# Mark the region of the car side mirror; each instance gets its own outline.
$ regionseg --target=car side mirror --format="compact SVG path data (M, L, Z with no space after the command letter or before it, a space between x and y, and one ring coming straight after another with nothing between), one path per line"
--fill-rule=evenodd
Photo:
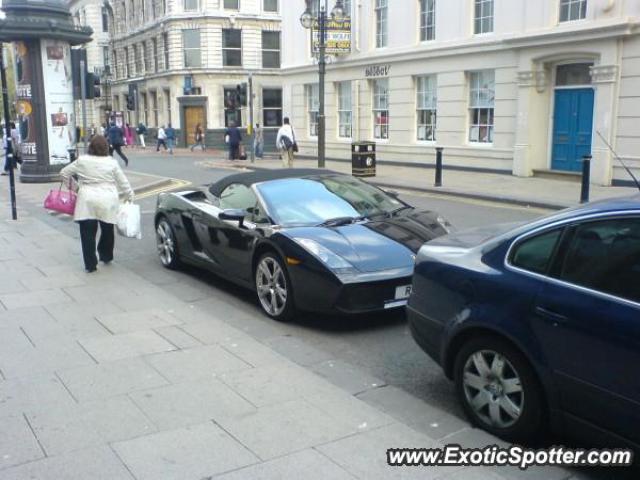
M237 221L242 225L244 219L247 213L244 209L226 209L219 213L218 217L220 220Z

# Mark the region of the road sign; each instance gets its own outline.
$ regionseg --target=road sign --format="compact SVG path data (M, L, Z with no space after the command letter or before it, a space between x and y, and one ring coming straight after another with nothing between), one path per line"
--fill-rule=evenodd
M328 18L326 24L326 55L342 55L351 53L351 19L349 18L338 20ZM312 28L312 48L314 53L318 53L320 40L319 28L319 24L316 20Z

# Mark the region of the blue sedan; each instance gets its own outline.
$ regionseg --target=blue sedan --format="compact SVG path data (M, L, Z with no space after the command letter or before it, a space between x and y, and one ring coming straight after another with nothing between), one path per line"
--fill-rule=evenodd
M442 366L446 375L455 382L458 397L473 424L509 441L530 441L550 426L556 431L569 431L581 437L592 436L607 445L640 445L640 196L598 202L567 210L522 226L506 225L472 230L438 238L425 244L418 253L408 313L412 335L423 350Z

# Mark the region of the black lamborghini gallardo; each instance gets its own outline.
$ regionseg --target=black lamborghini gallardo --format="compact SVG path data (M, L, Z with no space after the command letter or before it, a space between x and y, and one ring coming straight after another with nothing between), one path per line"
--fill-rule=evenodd
M396 194L387 192L351 176L318 169L288 169L233 174L213 184L189 191L160 194L155 219L158 252L164 267L174 268L183 262L205 268L231 281L256 291L259 304L267 315L278 320L290 320L297 310L324 312L361 313L405 306L410 293L415 254L424 242L447 233L451 225L435 212L418 210L398 199Z

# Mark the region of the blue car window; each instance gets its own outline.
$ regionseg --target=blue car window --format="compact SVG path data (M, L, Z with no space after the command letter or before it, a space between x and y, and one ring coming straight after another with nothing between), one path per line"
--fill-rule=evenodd
M560 278L565 281L640 303L640 218L628 218L585 223L576 227L560 272Z
M372 186L351 177L335 175L317 179L293 178L265 182L256 186L266 205L269 213L277 223L284 226L299 225L311 226L316 225L333 218L344 217L366 217L390 212L403 205L403 203Z
M525 270L540 274L546 274L554 253L557 244L563 230L560 228L539 235L532 238L526 239L515 247L511 257L511 261L512 265Z

